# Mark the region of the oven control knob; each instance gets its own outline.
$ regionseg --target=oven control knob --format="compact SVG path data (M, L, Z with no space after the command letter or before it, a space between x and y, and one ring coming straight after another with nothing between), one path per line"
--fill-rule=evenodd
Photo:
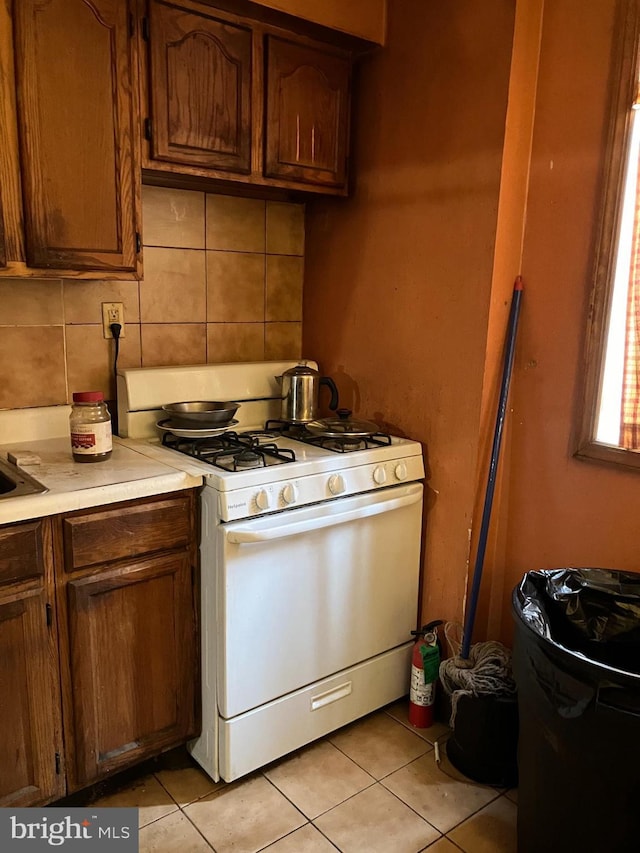
M292 504L296 501L297 497L297 491L296 487L292 484L286 484L283 489L281 494L283 502L288 505Z
M394 472L396 477L399 481L404 481L407 477L407 467L405 463L399 463L395 468Z
M263 510L267 510L270 506L271 502L271 498L268 492L263 489L257 493L255 500L257 505L259 509Z
M374 481L378 485L382 485L386 482L387 476L384 467L379 466L374 469L373 476Z
M342 475L338 474L331 476L328 481L328 487L330 492L334 495L338 495L345 491L346 487L344 479Z

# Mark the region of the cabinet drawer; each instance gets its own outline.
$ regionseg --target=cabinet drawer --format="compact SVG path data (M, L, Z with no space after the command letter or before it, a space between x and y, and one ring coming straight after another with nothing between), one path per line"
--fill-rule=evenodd
M44 569L42 542L42 521L37 521L0 528L0 585L17 582L44 575Z
M63 522L63 535L66 571L72 571L117 560L130 558L172 549L185 548L190 545L192 524L192 500L187 494L174 498L148 503L120 506L98 512L64 517Z

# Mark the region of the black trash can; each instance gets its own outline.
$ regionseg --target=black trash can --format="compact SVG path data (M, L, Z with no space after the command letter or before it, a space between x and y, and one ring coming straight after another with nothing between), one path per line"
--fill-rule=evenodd
M529 572L513 593L512 606L515 625L513 668L518 690L519 734L518 853L568 853L630 853L640 850L640 575L603 569L556 569Z

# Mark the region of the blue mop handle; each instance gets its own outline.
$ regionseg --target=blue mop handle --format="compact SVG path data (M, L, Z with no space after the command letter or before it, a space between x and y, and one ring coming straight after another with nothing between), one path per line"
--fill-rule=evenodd
M507 343L496 423L488 478L473 577L473 582L468 604L463 633L463 639L460 657L468 660L480 588L495 486L496 476L506 410L509 387L515 351L516 334L523 288L522 276L516 276L507 330Z

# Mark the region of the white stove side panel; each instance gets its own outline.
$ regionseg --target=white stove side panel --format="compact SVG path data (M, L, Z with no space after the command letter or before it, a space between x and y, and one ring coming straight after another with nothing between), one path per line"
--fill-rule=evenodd
M201 735L188 744L189 751L204 770L215 781L219 781L219 717L217 705L217 636L218 629L216 592L216 544L214 539L216 526L217 508L217 492L206 487L201 494L201 523L200 570L201 596L200 619L201 647L202 725Z

